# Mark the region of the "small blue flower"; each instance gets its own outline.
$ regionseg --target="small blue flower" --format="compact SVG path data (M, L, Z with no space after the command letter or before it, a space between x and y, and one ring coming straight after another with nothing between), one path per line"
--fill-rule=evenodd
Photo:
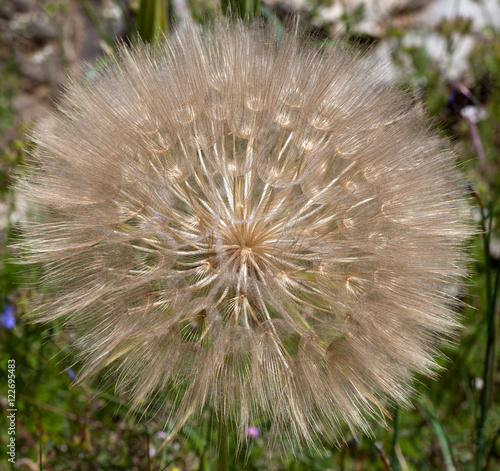
M14 310L12 306L11 305L7 305L3 310L0 316L0 323L4 328L9 329L9 330L14 328L16 324L16 318L14 315Z
M464 185L464 189L467 191L474 191L473 184L473 182L468 182Z
M69 367L66 371L67 374L70 379L73 380L76 378L76 373L70 368Z
M447 100L446 109L450 109L453 104L454 103L457 96L457 90L454 89Z

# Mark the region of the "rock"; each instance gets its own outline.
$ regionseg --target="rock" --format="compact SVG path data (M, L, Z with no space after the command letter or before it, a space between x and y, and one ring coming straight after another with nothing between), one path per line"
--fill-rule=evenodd
M27 12L33 9L35 5L35 1L33 0L10 0L11 3L14 10L18 12Z

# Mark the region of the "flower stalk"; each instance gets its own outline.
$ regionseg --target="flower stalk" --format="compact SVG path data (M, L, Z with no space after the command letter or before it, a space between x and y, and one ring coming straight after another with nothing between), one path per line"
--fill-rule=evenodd
M140 38L145 42L153 42L158 41L161 36L168 33L168 0L140 0L139 8L137 12L136 23L136 30Z
M484 457L486 446L486 427L492 391L492 384L494 372L494 363L496 352L495 344L496 322L496 305L500 283L500 269L497 270L493 280L490 252L490 244L493 216L493 205L489 205L488 208L481 207L482 220L481 224L483 241L484 259L485 264L487 300L486 313L487 330L486 333L486 348L483 372L483 386L481 390L480 401L480 412L477 425L477 441L476 470L480 471L484 469Z
M217 445L217 454L216 471L229 471L229 465L228 436L228 425L226 421L223 417L219 417L218 420Z

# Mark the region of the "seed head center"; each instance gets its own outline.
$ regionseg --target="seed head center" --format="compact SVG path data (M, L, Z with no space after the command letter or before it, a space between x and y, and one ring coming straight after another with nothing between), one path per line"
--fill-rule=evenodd
M227 225L226 232L223 237L224 243L224 249L230 266L234 271L239 272L243 270L250 276L256 271L260 270L264 262L263 258L268 251L272 250L265 236L265 232L261 231L258 227L254 227L250 224L246 222L244 223Z

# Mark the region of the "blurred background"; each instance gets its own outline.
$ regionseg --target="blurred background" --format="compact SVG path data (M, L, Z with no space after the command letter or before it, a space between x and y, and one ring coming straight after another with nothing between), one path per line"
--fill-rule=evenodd
M1 427L0 470L216 470L210 417L201 418L197 427L185 427L155 460L151 458L166 436L162 416L137 418L111 390L102 391L85 384L69 390L74 374L68 355L72 336L59 325L32 325L23 320L34 294L23 282L33 274L9 261L16 224L23 216L22 203L9 188L17 168L30 150L29 133L62 96L64 78L87 63L92 65L110 55L118 42L132 42L137 35L150 42L188 18L203 24L220 7L282 25L290 15L298 15L303 28L317 42L331 48L340 38L389 64L394 77L425 107L444 138L457 148L458 164L463 168L479 233L471 245L473 264L461 315L464 326L455 348L443 347L445 369L436 381L416 377L412 410L392 410L393 419L387 428L374 425L372 436L353 436L342 450L324 442L318 451L279 457L264 457L265 432L252 425L247 429L252 446L238 454L230 446L232 470L447 470L500 470L500 373L498 357L498 314L497 301L500 248L498 189L500 185L500 0L224 0L221 5L218 0L0 0L0 370L6 379L8 359L16 359L17 464L6 461L7 428ZM1 380L2 425L7 414L7 380Z

